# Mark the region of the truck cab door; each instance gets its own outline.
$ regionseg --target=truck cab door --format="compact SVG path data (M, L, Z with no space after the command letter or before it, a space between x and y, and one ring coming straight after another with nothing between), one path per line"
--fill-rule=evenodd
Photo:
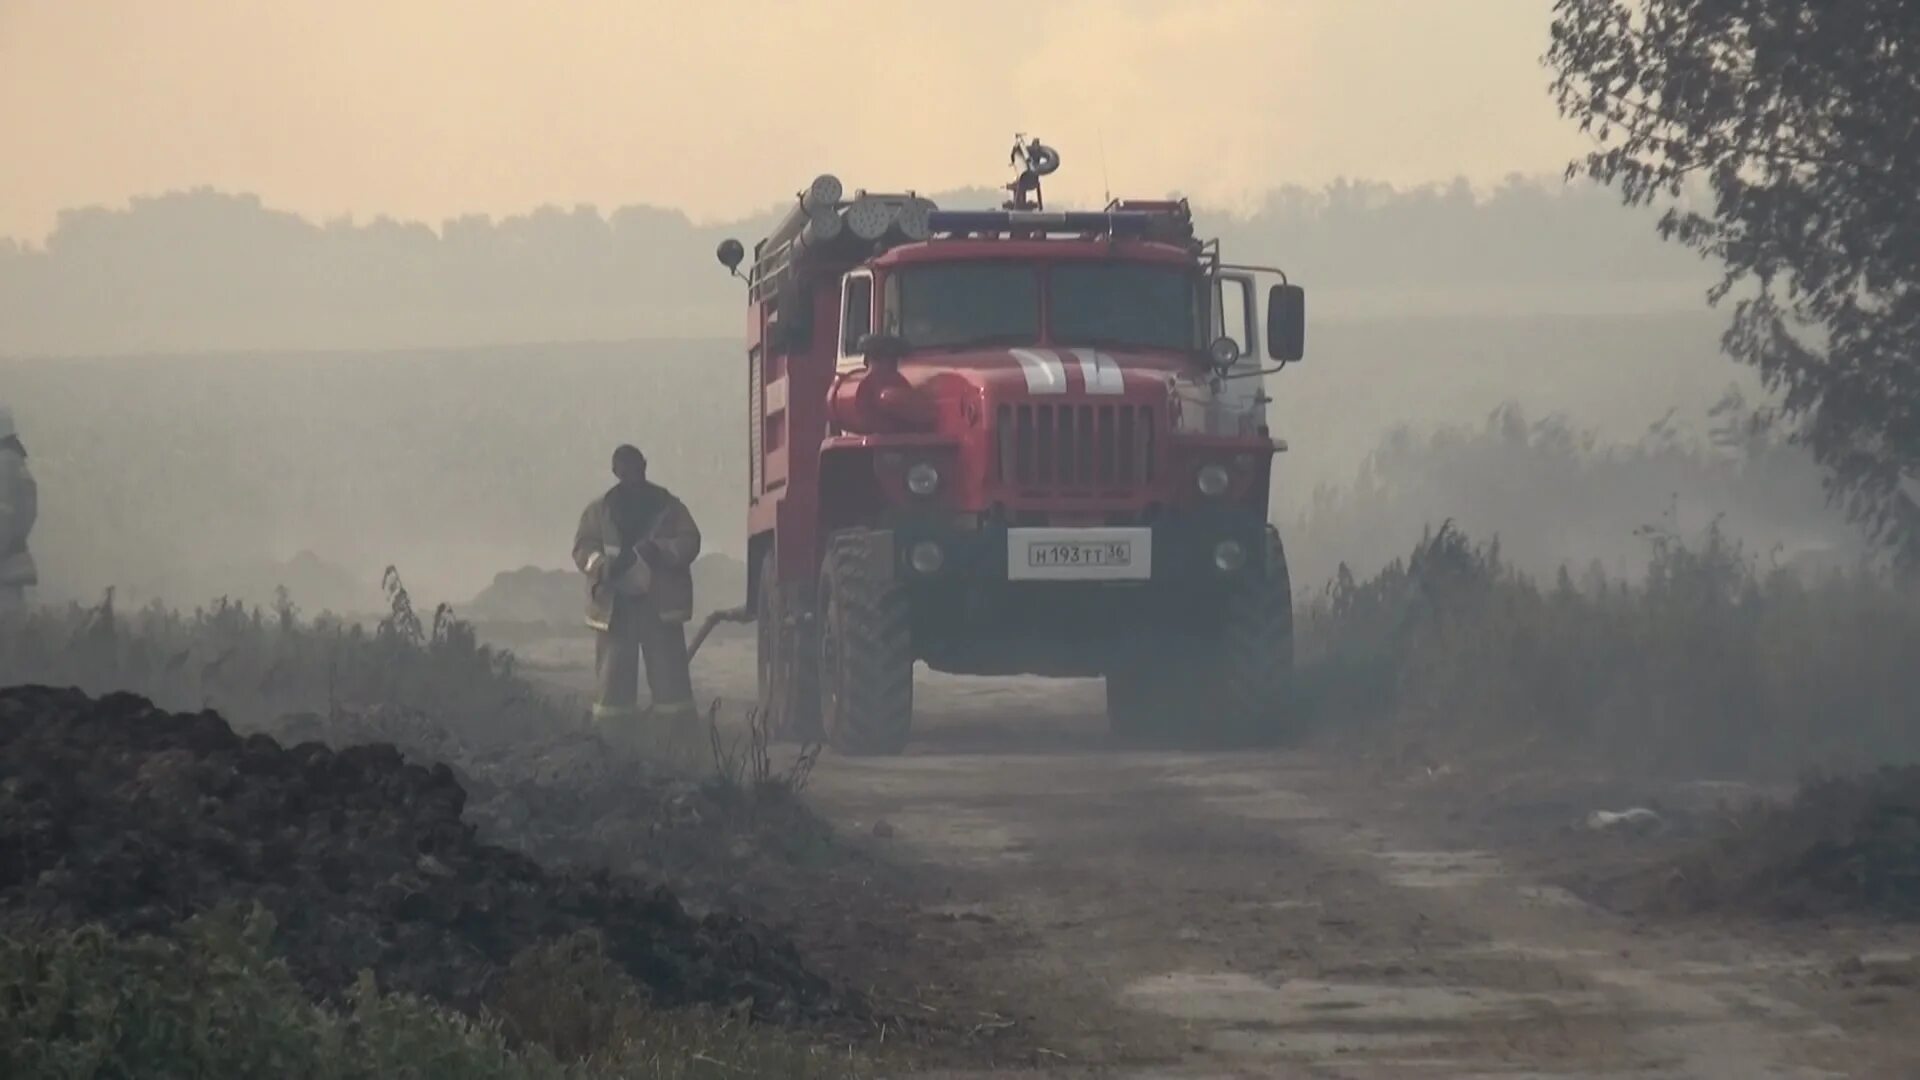
M1234 377L1221 380L1219 392L1230 409L1253 414L1256 426L1267 424L1264 379L1254 374L1263 367L1259 295L1255 272L1221 269L1213 275L1211 304L1214 326L1208 340L1225 335L1239 346L1240 358L1228 374Z
M860 370L866 361L861 346L862 339L874 331L873 316L874 303L873 276L869 270L855 270L844 275L842 283L836 369L840 372Z

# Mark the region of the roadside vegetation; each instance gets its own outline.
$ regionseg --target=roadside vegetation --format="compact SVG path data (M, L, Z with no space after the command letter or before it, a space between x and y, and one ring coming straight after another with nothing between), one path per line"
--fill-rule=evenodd
M1864 567L1809 576L1766 566L1714 526L1693 539L1651 532L1645 577L1635 580L1563 570L1543 581L1514 569L1495 540L1474 541L1449 522L1427 532L1408 555L1365 581L1343 572L1301 609L1301 689L1322 738L1386 763L1396 775L1451 774L1455 784L1489 791L1525 774L1566 793L1614 788L1656 792L1699 780L1757 782L1763 790L1798 781L1790 799L1735 794L1704 814L1663 806L1655 820L1667 842L1619 846L1611 837L1548 819L1534 823L1555 849L1585 851L1609 872L1583 872L1567 883L1600 903L1631 912L1726 913L1800 918L1852 914L1920 921L1920 603L1920 585L1889 570Z
M298 1078L473 1078L477 1080L601 1080L858 1075L852 1059L726 1013L663 1013L648 1007L630 978L609 961L592 938L569 939L523 954L505 974L491 1009L474 1017L413 996L385 992L364 974L339 1005L313 1000L274 951L274 922L261 912L227 908L188 919L175 935L118 937L96 926L0 937L0 1075L24 1078L123 1076L248 1076Z
M1365 485L1321 499L1308 539L1404 530L1415 514L1432 515L1400 555L1365 573L1340 564L1320 588L1296 598L1300 691L1317 738L1378 760L1397 775L1449 776L1470 787L1529 775L1565 791L1662 790L1707 779L1795 792L1782 802L1736 795L1705 815L1663 806L1664 844L1634 843L1618 877L1586 882L1594 899L1626 908L1816 916L1849 911L1920 919L1920 618L1920 580L1884 553L1878 557L1821 501L1813 462L1754 414L1728 415L1710 440L1690 440L1661 425L1636 446L1606 446L1554 419L1529 424L1505 410L1482 429L1395 436L1374 459ZM1567 542L1604 546L1597 518L1626 533L1635 500L1649 511L1630 535L1639 557L1569 559ZM1607 861L1622 853L1593 833L1555 836L1554 846L1599 845ZM1461 494L1456 518L1438 510L1449 494Z
M1346 484L1320 487L1293 520L1282 523L1299 583L1331 580L1341 566L1364 579L1407 554L1424 530L1450 519L1471 537L1499 540L1503 561L1526 573L1550 579L1563 564L1579 575L1595 565L1616 578L1639 580L1649 565L1648 529L1698 541L1711 523L1738 540L1766 567L1825 570L1850 566L1870 556L1873 545L1825 495L1820 468L1772 413L1731 387L1704 413L1654 415L1635 439L1608 438L1561 414L1534 415L1512 400L1489 411L1483 421L1422 429L1406 424L1385 433Z
M1449 521L1426 532L1410 553L1367 580L1342 571L1301 610L1302 688L1319 716L1424 752L1607 763L1620 769L1694 776L1791 776L1811 768L1846 769L1920 759L1920 666L1920 589L1886 571L1868 567L1809 576L1770 567L1714 526L1691 538L1648 531L1648 568L1638 581L1566 568L1542 581L1511 566L1496 539L1475 540Z
M1412 754L1541 759L1697 776L1789 778L1807 769L1848 769L1920 759L1920 667L1920 584L1873 549L1822 496L1817 466L1773 417L1730 394L1701 433L1666 418L1631 445L1609 444L1555 416L1530 422L1513 406L1495 411L1484 426L1390 435L1350 489L1323 493L1295 530L1295 547L1343 557L1332 571L1296 576L1325 584L1297 599L1303 692L1334 734L1385 739ZM1344 538L1384 536L1404 545L1389 559L1375 547L1353 549Z
M416 611L399 573L390 568L384 580L390 611L376 623L350 622L326 612L307 619L284 589L271 609L219 598L188 613L153 604L133 611L121 611L110 588L96 605L39 609L1 633L0 686L28 683L75 687L94 693L127 690L171 709L215 708L239 726L257 728L289 713L329 713L373 707L430 718L465 742L485 747L523 740L529 731L578 730L585 726L584 706L521 678L510 653L481 644L472 628L444 604L424 617Z

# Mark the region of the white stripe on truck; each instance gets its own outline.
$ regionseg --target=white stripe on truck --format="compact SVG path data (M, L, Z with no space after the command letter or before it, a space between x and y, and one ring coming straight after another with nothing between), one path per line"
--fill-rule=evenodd
M1015 349L1010 353L1022 367L1030 393L1037 395L1063 394L1067 391L1066 369L1060 358L1047 350Z

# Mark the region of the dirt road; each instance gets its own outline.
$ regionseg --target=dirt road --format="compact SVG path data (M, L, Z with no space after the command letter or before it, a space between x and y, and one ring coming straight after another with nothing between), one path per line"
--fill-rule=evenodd
M821 811L847 831L872 835L937 889L930 915L997 929L924 978L965 987L986 1028L1012 1028L1022 1060L998 1071L925 1075L1372 1077L1892 1077L1920 1075L1920 993L1902 980L1860 980L1845 973L1920 954L1920 936L1883 928L1638 924L1594 909L1526 869L1525 853L1460 846L1478 836L1433 804L1362 779L1350 763L1304 751L1204 754L1117 751L1105 739L1097 684L928 678L921 683L919 736L907 756L879 760L823 759L810 792ZM706 690L738 701L747 697L751 643L712 644L698 662Z

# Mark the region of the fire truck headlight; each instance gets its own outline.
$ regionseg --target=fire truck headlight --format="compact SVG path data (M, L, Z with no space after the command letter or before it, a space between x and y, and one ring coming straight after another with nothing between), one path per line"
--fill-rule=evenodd
M1246 561L1245 549L1238 541L1226 540L1215 545L1213 556L1215 567L1225 573L1234 573L1244 568Z
M925 497L930 496L938 490L942 479L939 470L931 463L921 462L909 467L904 480L908 489L914 496Z
M1216 463L1211 463L1199 468L1196 478L1197 487L1202 494L1209 497L1217 497L1225 493L1230 485L1230 475L1225 467Z
M1232 338L1223 336L1213 340L1208 347L1208 360L1216 370L1224 372L1232 368L1241 359L1241 352L1237 343Z
M944 551L937 543L930 541L922 541L913 545L909 552L909 563L916 573L929 576L938 573L944 565Z

